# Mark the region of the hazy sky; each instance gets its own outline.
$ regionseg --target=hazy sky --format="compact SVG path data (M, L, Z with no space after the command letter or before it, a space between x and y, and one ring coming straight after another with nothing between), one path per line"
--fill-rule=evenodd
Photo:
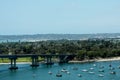
M18 34L43 34L52 33L75 34L97 33L116 33L120 32L120 0L0 0L0 35L13 34L17 35Z

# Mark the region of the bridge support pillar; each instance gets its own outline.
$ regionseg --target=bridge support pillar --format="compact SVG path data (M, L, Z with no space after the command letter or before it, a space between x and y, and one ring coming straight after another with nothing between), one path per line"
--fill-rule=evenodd
M50 56L45 58L47 59L46 62L47 65L52 65L53 64L52 59L52 57Z
M15 70L19 68L16 66L16 59L18 58L14 57L13 58L9 58L11 62L10 64L10 68L9 69L11 70Z
M33 56L31 57L32 61L31 67L38 67L39 65L38 60L38 56Z
M59 56L59 63L67 63L68 61L66 58L69 56Z

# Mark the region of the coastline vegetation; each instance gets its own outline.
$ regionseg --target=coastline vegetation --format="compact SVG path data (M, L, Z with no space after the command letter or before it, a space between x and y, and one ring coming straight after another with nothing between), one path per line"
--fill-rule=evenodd
M29 42L9 42L5 43L5 42L0 43L0 54L75 54L78 55L74 58L77 60L95 59L100 58L105 58L116 57L120 56L120 40L106 39L90 39L86 40L49 40L45 41ZM22 59L17 59L18 63L19 62L23 61L28 62L31 60L28 58L20 58ZM5 60L0 59L0 62L5 61L3 62L7 62L10 60L6 59L3 59Z

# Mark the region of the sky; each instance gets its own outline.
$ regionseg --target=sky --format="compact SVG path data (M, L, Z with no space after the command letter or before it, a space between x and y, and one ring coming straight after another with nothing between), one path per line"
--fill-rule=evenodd
M0 0L0 35L14 35L33 34L84 34L103 33L120 33L120 0Z

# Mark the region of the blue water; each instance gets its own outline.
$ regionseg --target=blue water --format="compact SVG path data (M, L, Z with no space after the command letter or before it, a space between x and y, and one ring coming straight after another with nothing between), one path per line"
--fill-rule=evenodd
M19 69L15 71L11 71L8 69L9 65L0 65L0 80L120 80L120 69L117 67L120 65L120 61L114 61L110 62L95 62L89 63L73 64L63 64L61 65L57 64L57 63L51 66L48 66L44 64L39 64L41 65L37 68L31 68L29 65L31 64L18 64L16 65L20 68ZM67 74L66 72L61 72L61 68L62 70L63 68L69 71L70 73L71 74ZM109 64L112 64L112 67L116 68L114 70L110 70ZM62 77L56 77L56 74L59 72L61 75L62 73ZM117 73L115 74L110 74L111 71L115 71ZM88 72L84 72L81 70L85 69L89 71ZM52 73L52 75L48 74L49 71L53 72ZM73 70L74 67L78 68L78 70ZM104 70L104 72L99 72L100 69ZM83 75L80 77L77 75L79 74ZM104 66L104 68L100 68L100 66ZM100 75L104 75L102 77L98 76ZM92 66L95 64L97 66ZM93 73L88 73L90 72L95 72ZM92 69L89 68L94 68Z

